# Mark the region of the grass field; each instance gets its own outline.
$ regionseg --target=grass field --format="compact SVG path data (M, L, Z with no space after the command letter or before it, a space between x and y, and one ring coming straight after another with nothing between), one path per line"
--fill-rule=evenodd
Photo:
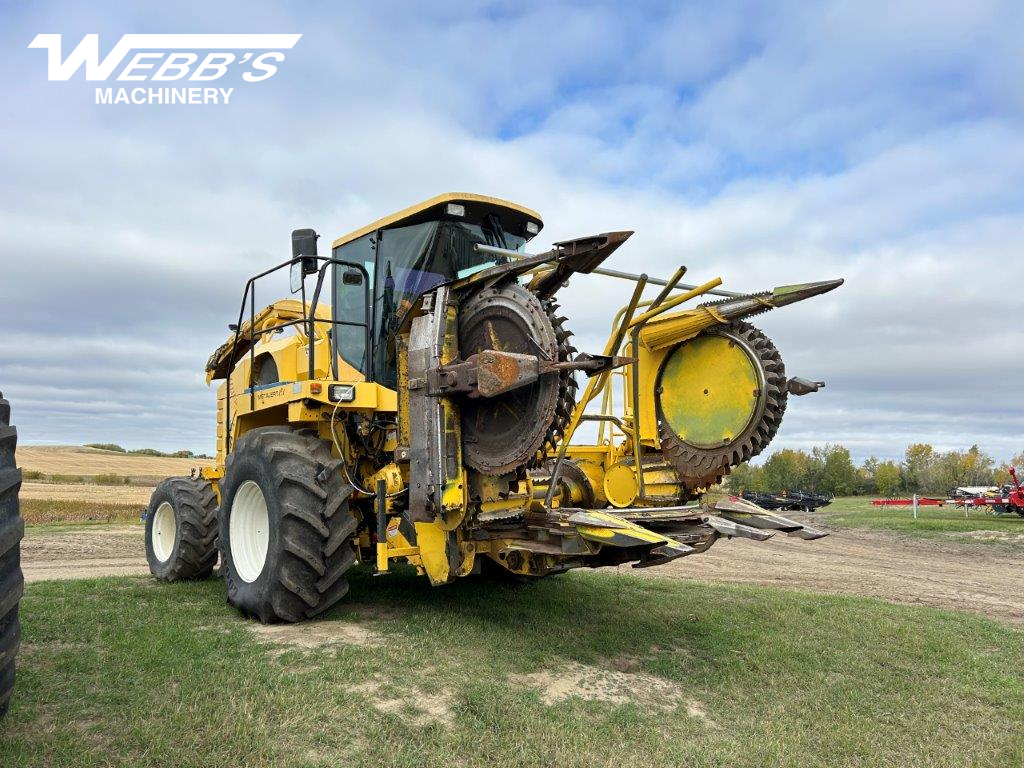
M18 464L23 470L42 473L48 477L55 475L70 477L92 478L98 475L113 474L146 481L154 484L165 477L176 475L188 475L191 469L211 464L211 459L185 458L171 458L134 455L79 446L41 446L19 445L17 453Z
M966 518L963 509L952 507L919 507L916 521L910 507L876 507L871 505L872 497L839 497L830 505L819 510L814 516L823 523L840 528L871 528L888 530L911 535L941 538L966 542L977 541L1024 549L1024 519L1016 515L996 515L975 509Z
M523 587L465 581L439 590L405 572L379 579L357 574L347 601L324 622L293 628L265 628L243 621L225 604L219 581L168 586L133 578L31 584L22 605L24 642L15 701L0 733L0 766L373 766L394 765L583 766L684 765L695 766L1020 766L1024 760L1024 633L989 621L931 609L901 607L859 598L820 596L768 588L712 586L611 574L575 573Z

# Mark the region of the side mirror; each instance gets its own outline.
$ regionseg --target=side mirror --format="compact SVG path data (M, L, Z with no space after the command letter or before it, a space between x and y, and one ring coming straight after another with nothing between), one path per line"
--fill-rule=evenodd
M293 259L302 259L291 264L290 275L290 287L293 294L302 290L304 276L317 273L317 240L319 236L313 229L306 228L293 230L292 235L292 251Z

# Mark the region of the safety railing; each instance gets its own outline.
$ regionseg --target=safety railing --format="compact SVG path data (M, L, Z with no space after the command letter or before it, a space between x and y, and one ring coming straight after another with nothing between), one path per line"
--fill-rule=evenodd
M317 323L330 325L332 329L336 326L362 327L365 335L365 376L372 377L373 366L371 289L369 275L365 267L357 263L327 257L304 255L283 262L252 277L246 282L237 321L233 328L235 333L226 379L224 454L230 453L232 428L231 399L232 369L243 357L235 354L242 336L242 325L247 303L249 308L249 367L246 391L250 394L250 407L255 408L255 390L253 381L257 343L262 336L290 327L301 326L305 328L308 347L308 379L313 380L315 373L315 331ZM255 326L256 307L255 286L257 281L281 270L297 264L307 265L311 260L323 263L317 270L317 279L311 303L306 302L306 274L302 275L300 293L303 317L257 330ZM342 267L361 273L364 290L364 317L363 321L339 319L332 313L332 318L317 318L316 312L328 266ZM332 332L329 352L333 377L339 376L336 344L337 334Z

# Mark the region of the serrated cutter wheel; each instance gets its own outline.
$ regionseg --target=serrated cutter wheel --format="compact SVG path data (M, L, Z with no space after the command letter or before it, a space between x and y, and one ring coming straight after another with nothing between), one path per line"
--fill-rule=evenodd
M769 338L758 329L745 322L736 322L726 327L706 331L674 348L665 358L658 375L656 389L658 430L662 451L690 489L705 488L718 482L734 467L759 454L771 441L780 425L787 401L785 369L778 351Z
M461 401L461 412L464 462L484 474L502 474L537 464L560 437L575 401L576 383L567 371L542 376L538 381L496 397ZM488 349L540 356L548 360L567 361L575 351L569 342L570 335L563 327L564 318L555 317L555 305L546 305L527 289L515 282L484 289L463 300L459 310L459 352L463 359Z

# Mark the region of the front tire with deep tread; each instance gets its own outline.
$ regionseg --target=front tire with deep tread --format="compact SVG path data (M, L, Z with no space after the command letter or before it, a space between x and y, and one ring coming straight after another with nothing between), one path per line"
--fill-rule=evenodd
M345 574L357 560L351 542L358 522L349 510L348 499L353 489L342 480L338 461L333 457L328 443L309 431L298 431L286 426L256 428L242 436L227 459L219 518L221 556L228 601L245 614L264 622L296 622L317 616L335 605L349 591ZM252 482L258 486L266 505L267 525L265 555L251 581L242 577L252 566L251 551L239 549L239 564L232 557L231 524L232 508L240 488L248 483L246 496L252 496Z
M159 580L168 582L208 578L213 572L217 558L217 510L215 494L211 483L201 478L173 477L165 480L154 490L146 514L145 536L147 561L152 575ZM155 539L161 535L160 526L156 525L160 509L166 510L163 514L173 514L173 530L169 530L171 540L163 543Z
M24 588L24 580L20 565L20 543L24 533L24 523L20 516L18 496L22 478L21 472L17 467L15 458L17 438L16 429L10 425L10 406L0 393L0 718L6 713L12 695L15 678L15 657L20 644L20 627L18 615L18 608Z

